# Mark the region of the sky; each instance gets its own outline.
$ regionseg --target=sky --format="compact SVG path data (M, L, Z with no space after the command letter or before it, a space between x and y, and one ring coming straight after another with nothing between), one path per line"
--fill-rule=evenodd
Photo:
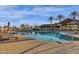
M77 5L0 5L0 25L3 26L7 24L7 22L10 22L12 26L16 25L14 26L20 26L21 24L36 25L44 24L48 24L50 22L48 20L50 16L53 16L54 18L53 23L54 23L58 22L57 17L59 15L63 15L65 19L66 18L69 18L70 17L70 13L73 11L75 11L79 12L79 6ZM77 18L79 18L78 16Z

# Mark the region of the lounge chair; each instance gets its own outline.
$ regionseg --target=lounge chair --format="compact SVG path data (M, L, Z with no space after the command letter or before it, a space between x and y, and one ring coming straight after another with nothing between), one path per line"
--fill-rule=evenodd
M18 40L18 38L13 35L5 33L1 33L3 34L0 34L0 41L3 41L13 39Z

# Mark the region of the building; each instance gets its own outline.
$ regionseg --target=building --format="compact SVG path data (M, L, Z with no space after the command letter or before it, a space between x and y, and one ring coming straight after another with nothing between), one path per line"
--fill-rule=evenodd
M60 27L60 26L61 23L61 29L64 30L79 30L79 20L77 20L68 18L64 20L63 20L60 24L59 23L52 24L52 29L58 30ZM43 24L37 27L41 30L50 30L51 26L51 24Z
M69 19L66 19L61 22L62 28L62 29L67 30L79 30L79 20L71 19L67 18Z
M51 24L53 25L49 24L43 24L39 26L38 25L39 30L46 31L50 30L54 30L55 28L55 30L59 29L59 24Z

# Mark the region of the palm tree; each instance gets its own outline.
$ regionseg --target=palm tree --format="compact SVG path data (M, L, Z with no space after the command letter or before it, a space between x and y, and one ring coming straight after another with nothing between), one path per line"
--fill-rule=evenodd
M1 33L1 28L2 28L0 25L0 31Z
M7 26L8 28L8 32L10 29L10 22L9 21Z
M24 27L25 25L26 24L21 24L20 27Z
M74 21L77 15L78 17L79 15L79 13L77 11L73 11L72 13L71 11L71 16L72 16L74 20L72 21L76 22ZM73 40L73 35L72 37L72 42Z
M57 17L59 20L60 28L59 28L61 31L61 22L64 17L63 15L58 15Z
M71 16L72 16L74 20L75 18L75 17L79 15L77 11L73 11L72 13L71 11Z
M22 31L26 30L25 29L25 24L21 24L20 26Z
M52 22L54 19L51 15L51 18L50 16L48 20L50 21L51 27L52 29Z

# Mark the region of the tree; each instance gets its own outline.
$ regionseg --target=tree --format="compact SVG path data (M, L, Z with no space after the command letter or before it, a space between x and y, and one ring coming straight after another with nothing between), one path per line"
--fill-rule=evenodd
M25 31L31 29L29 27L31 26L27 24L21 24L20 28L21 26L21 30Z
M77 18L75 17L79 15L77 11L73 11L72 13L71 11L71 17L72 15L73 19Z
M25 24L21 24L20 26L22 31L26 30L25 29Z
M52 17L52 16L48 18L50 19L48 19L51 25L51 29L52 27L52 21L55 19Z
M8 32L10 29L10 22L9 21L7 26L8 28Z
M26 25L22 24L21 25L20 27L24 27Z
M1 28L2 28L0 25L0 31L1 33Z
M57 17L59 21L60 27L59 29L61 30L61 22L64 17L63 15L58 15L58 17Z

